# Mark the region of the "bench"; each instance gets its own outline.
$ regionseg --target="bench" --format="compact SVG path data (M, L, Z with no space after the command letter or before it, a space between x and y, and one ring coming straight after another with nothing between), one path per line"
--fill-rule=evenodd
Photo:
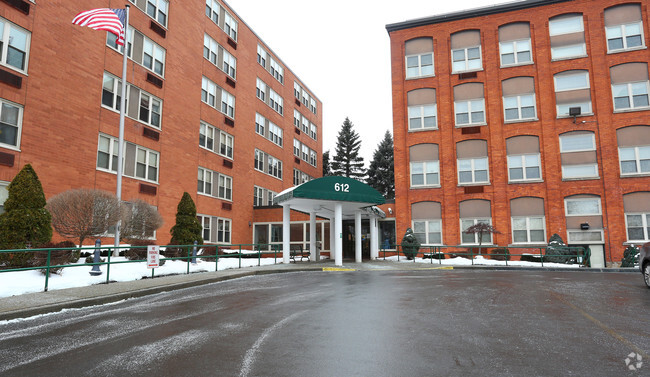
M303 257L309 260L310 252L307 250L303 250L303 249L302 245L290 245L290 260L293 260L294 264L296 261L296 257L300 257L300 261L303 261Z

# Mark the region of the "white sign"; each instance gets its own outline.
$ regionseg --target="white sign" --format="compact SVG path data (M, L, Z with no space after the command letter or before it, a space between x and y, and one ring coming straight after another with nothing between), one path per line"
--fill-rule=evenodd
M152 268L158 268L159 266L159 261L160 255L159 250L159 246L155 245L151 245L147 247L147 268L151 269Z

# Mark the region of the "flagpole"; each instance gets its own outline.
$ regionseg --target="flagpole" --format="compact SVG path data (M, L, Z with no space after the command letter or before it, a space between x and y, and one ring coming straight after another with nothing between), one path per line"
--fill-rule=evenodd
M130 5L126 4L125 9L126 14L125 18L124 33L123 58L121 95L120 108L119 130L118 145L117 168L117 179L116 196L121 207L122 180L123 164L124 135L124 131L126 99L127 75L127 61L128 37L129 11ZM121 216L116 225L114 244L113 256L119 256L119 252L121 220Z

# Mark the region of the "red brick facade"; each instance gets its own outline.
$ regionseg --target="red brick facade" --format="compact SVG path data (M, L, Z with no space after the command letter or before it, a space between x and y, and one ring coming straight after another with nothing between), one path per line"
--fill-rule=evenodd
M206 15L205 3L196 2L169 2L166 25L161 26L134 4L130 8L130 25L165 50L164 76L160 87L146 80L153 72L132 60L128 61L128 82L162 100L160 128L153 128L127 116L125 123L125 140L159 153L158 182L149 182L129 177L123 177L122 199L127 201L140 198L157 207L166 222L157 232L157 243L166 244L169 240L177 205L184 191L190 193L197 206L198 213L232 220L232 243L251 243L253 235L248 223L253 220L253 188L259 186L277 193L293 185L293 171L295 167L314 178L321 176L322 132L322 104L309 89L236 14L226 3L218 2L238 23L236 41ZM106 33L70 24L72 19L80 11L102 7L123 8L125 1L70 1L26 3L29 14L5 3L0 6L0 17L31 33L26 72L20 72L5 64L0 65L0 70L23 79L19 88L0 81L0 98L24 108L19 144L14 148L0 145L0 152L14 156L13 164L0 165L0 180L8 183L25 164L31 163L40 178L47 198L66 190L76 188L96 188L115 193L116 175L98 169L98 134L118 137L119 113L102 106L102 80L105 71L121 79L122 55L106 45ZM232 177L232 200L223 200L197 193L197 170L199 166ZM199 128L202 120L234 137L234 153L232 159L199 147ZM236 81L229 84L227 74L202 57L205 33L236 58ZM202 80L204 76L235 96L235 113L232 119L202 101ZM255 148L283 161L282 180L254 169ZM283 130L283 147L278 146L255 132L256 111ZM284 99L284 111L281 115L256 97L256 78L262 80ZM258 43L284 68L284 84L257 62ZM293 138L299 140L317 153L317 167L293 158ZM318 127L315 139L293 127L294 107ZM294 98L294 82L298 82L317 103L316 114ZM157 138L145 135L145 130L157 134ZM154 29L162 29L164 37Z
M509 9L506 5L456 14L451 20L433 17L431 22L426 21L388 25L391 48L397 226L398 239L411 224L411 205L423 201L441 202L443 243L449 246L461 245L459 202L471 199L490 200L492 224L503 233L495 235L493 244L504 246L513 244L510 205L512 198L535 197L544 199L546 242L554 232L567 239L564 198L584 193L597 196L601 199L606 262L620 261L627 239L623 194L650 191L650 176L621 177L616 130L633 125L650 125L650 112L647 107L640 111L614 112L610 67L629 62L649 62L650 52L646 47L618 53L608 53L604 21L604 9L621 4L640 4L642 15L644 46L648 46L650 21L647 3L621 0L575 0L521 5L522 9ZM592 131L595 135L599 179L563 180L559 135L574 130ZM579 116L575 124L573 117L557 118L554 74L568 70L588 70L593 115ZM539 137L542 177L543 181L534 183L509 183L505 141L515 135L533 135ZM549 18L568 13L579 13L583 15L587 57L552 61L550 48ZM457 142L473 139L486 140L488 145L489 183L470 190L458 184L456 154ZM534 77L537 120L514 123L505 122L502 95L502 80L520 76ZM465 134L466 129L455 127L454 100L454 86L469 82L484 83L486 125L478 128L478 133ZM514 22L530 23L532 64L501 68L499 42L499 27ZM469 29L480 30L482 67L472 79L451 72L451 34ZM440 188L410 188L409 146L430 142L439 146ZM407 93L417 88L435 88L437 92L437 130L409 132ZM435 76L413 79L405 79L405 42L418 37L432 37Z

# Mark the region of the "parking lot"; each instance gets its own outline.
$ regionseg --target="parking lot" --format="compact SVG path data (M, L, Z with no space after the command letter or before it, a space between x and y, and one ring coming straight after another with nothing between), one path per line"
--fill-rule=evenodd
M640 274L627 273L457 270L424 269L407 271L386 269L373 271L335 272L301 272L249 277L123 301L115 304L68 311L22 321L0 322L0 375L146 375L177 376L215 375L266 376L382 376L481 375L492 376L553 375L643 375L650 367L650 291L643 284ZM630 371L626 361L633 352L635 369L638 355L644 363L635 372Z

